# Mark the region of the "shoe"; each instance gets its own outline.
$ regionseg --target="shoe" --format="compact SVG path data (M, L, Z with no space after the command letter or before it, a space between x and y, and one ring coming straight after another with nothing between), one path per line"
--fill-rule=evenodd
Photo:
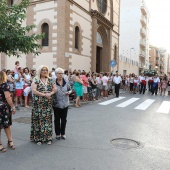
M6 150L2 145L1 143L0 146L2 146L2 149L1 147L0 152L3 152L1 153L6 152Z
M37 142L37 145L42 145L42 142Z
M12 145L9 144L13 142L14 141L8 141L7 144L8 148L12 149L10 150L15 150L15 148L16 148L14 144Z
M64 134L63 136L62 134L61 139L66 140L66 136Z
M47 144L50 145L52 144L52 141L48 141Z
M14 107L17 109L15 110L20 110L19 107L19 106Z
M59 136L58 134L56 137L57 140L60 140L61 138L60 134Z

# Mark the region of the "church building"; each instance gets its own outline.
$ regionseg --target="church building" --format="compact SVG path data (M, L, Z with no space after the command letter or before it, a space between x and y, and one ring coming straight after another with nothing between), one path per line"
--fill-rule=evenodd
M118 59L119 45L119 27L120 5L120 0L30 0L30 4L27 13L26 21L22 24L28 25L35 24L36 26L31 33L39 34L44 33L45 35L41 42L42 46L41 53L39 56L33 56L32 54L26 55L21 54L22 57L18 58L14 57L8 57L1 53L0 69L6 68L7 69L13 69L16 60L20 61L20 65L23 67L36 68L40 65L47 65L50 69L60 67L72 71L76 69L98 72L104 72L113 71L112 67L110 65L110 60L115 60L119 63ZM9 0L9 3L19 3L20 0ZM114 71L118 70L118 65L114 69Z

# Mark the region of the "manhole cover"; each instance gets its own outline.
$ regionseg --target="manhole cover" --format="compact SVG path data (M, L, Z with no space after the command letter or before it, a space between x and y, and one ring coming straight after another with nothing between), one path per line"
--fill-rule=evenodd
M21 123L30 124L31 122L31 118L29 117L22 117L14 119L13 118L13 122Z
M118 138L111 140L111 144L116 147L119 148L123 149L127 149L138 148L142 146L140 142L130 139L122 138Z

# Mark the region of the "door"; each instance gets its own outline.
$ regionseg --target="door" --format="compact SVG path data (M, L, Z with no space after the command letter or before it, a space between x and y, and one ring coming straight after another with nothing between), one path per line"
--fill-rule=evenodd
M101 72L101 60L102 48L98 46L96 48L96 72L99 73Z

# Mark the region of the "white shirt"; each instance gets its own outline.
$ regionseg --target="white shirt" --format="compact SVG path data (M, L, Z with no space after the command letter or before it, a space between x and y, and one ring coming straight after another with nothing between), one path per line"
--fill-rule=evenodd
M153 79L154 83L159 83L160 81L160 79L158 77Z
M139 80L141 83L143 79L144 81L145 79L142 75L139 79Z
M105 86L109 83L107 83L108 81L108 77L104 76L102 78L103 85Z
M56 75L54 70L51 74L53 79L56 79Z
M115 83L116 84L120 84L120 83L122 80L120 76L114 76L113 80Z
M101 80L100 77L96 77L97 84L101 84Z

